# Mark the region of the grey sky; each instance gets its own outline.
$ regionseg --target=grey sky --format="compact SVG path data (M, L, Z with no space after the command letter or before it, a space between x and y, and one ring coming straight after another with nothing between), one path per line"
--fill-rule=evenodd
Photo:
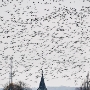
M89 1L77 0L60 1L58 0L57 2L52 0L50 1L47 0L43 1L41 0L37 1L33 0L29 1L30 0L23 0L20 4L20 0L18 1L11 1L11 3L6 1L2 2L0 2L0 13L1 11L0 18L0 60L1 64L0 67L4 69L1 72L0 80L1 80L0 84L4 84L4 83L8 82L9 74L10 68L9 70L10 57L13 57L13 71L15 71L15 77L13 78L14 82L20 80L24 81L32 86L38 86L39 84L41 73L40 69L43 68L45 76L46 85L49 86L53 86L53 85L57 86L64 85L71 86L80 85L83 79L87 73L90 67L89 63L90 55L90 45L89 47L90 39L89 41L90 37L89 38L90 33L89 26L90 22L89 21L90 17L89 13L90 13Z

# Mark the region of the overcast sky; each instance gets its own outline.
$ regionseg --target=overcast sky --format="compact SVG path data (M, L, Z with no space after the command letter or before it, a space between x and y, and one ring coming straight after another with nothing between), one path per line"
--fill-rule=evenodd
M0 68L3 68L0 72L0 84L1 88L3 83L4 84L9 81L10 63L10 58L13 57L13 70L15 74L13 78L13 82L16 82L20 80L25 82L31 86L32 87L38 87L39 85L41 74L41 67L44 71L44 75L46 86L80 86L87 73L90 69L90 61L89 63L90 55L90 20L90 6L89 8L90 3L89 0L44 0L17 0L19 1L13 0L15 1L9 0L10 1L3 0L3 2L0 1Z

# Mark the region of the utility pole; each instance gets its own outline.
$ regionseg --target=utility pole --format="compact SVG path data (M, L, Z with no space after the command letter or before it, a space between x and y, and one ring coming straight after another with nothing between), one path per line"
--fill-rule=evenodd
M12 79L13 75L12 71L13 65L13 57L11 57L10 60L11 60L10 65L10 82L9 80L10 84L9 82L10 88L10 90L12 90L13 78Z

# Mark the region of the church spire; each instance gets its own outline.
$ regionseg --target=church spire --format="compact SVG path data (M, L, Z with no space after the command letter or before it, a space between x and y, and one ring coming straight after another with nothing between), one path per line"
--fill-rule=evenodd
M42 78L43 76L43 69L42 71Z
M38 90L47 90L44 80L43 73L43 69L42 71L42 75L41 79Z

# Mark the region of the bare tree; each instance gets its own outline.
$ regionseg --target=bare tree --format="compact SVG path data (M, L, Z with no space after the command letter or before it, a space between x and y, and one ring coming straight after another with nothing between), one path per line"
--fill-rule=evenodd
M27 84L24 82L20 81L16 84L23 89L27 90L26 87L27 89Z
M6 84L2 87L4 87L3 90L31 90L31 88L28 88L26 83L25 83L21 81L17 82L16 84L10 83L12 84Z
M80 87L80 88L77 89L81 90L90 90L90 84L89 73L88 73L85 80L84 81Z
M2 89L4 90L23 90L19 85L15 84L11 84L7 85L7 86Z

